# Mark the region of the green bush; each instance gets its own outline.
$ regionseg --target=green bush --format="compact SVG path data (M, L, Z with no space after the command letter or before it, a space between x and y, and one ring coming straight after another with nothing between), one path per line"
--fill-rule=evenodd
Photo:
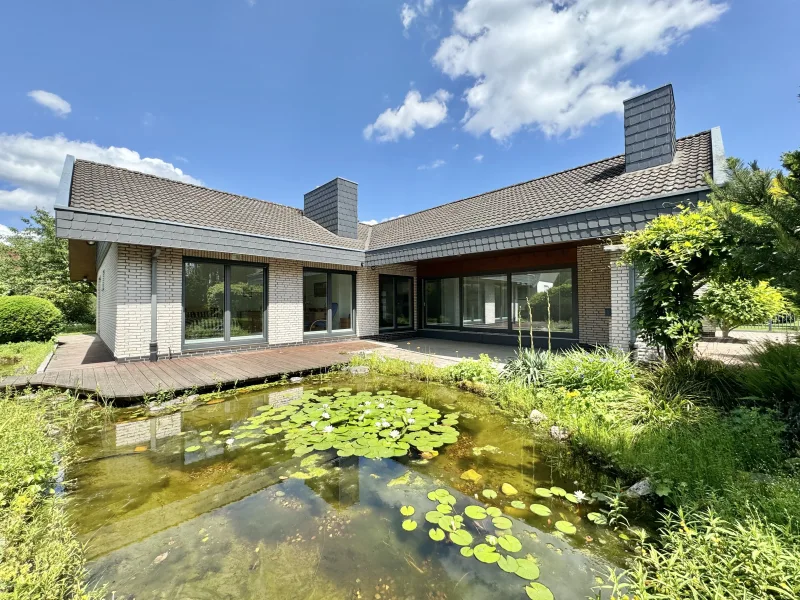
M526 385L531 386L537 386L544 383L546 370L549 365L552 355L548 352L532 348L522 348L516 352L515 357L506 364L502 372L501 377L506 380L517 380Z
M577 348L562 353L554 354L545 372L545 384L554 387L563 387L567 389L618 390L628 388L637 377L637 368L631 361L628 355L604 348L598 348L590 352L583 349Z
M461 382L466 382L488 384L495 383L499 377L499 373L489 356L485 354L481 354L478 360L470 359L464 359L454 365L450 366L445 369L445 378L456 383Z
M748 395L738 379L737 369L715 360L682 357L670 362L662 361L651 365L644 369L639 383L651 393L669 401L679 398L695 404L706 404L725 409L731 409L741 404L740 397Z
M0 298L0 343L31 341L47 341L59 332L63 325L62 313L50 301L40 298L29 296L9 296Z
M711 281L701 299L701 305L706 315L710 317L722 330L723 337L728 337L732 329L746 325L756 325L764 323L787 308L787 302L780 290L770 286L766 281L755 284L742 279L729 282L721 282Z
M755 397L760 405L776 410L787 424L787 430L792 439L800 440L800 343L779 343L767 342L757 347L751 354L751 359L754 365L743 370L740 377L749 396Z

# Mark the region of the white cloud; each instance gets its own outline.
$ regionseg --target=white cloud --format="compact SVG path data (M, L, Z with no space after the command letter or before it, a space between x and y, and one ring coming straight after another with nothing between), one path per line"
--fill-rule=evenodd
M401 11L401 19L403 27L406 32L418 15L417 11L414 8L407 4L403 4Z
M422 100L420 92L413 90L409 91L403 104L395 109L390 108L381 113L373 124L368 125L363 131L364 137L369 140L375 135L378 142L396 141L401 137L409 138L413 136L417 127L429 129L440 124L447 117L447 103L452 96L446 91L441 89L426 100Z
M605 114L622 111L622 101L645 89L629 81L617 79L621 69L650 53L665 53L694 29L715 21L727 10L727 5L711 0L468 0L467 4L455 13L452 34L442 41L433 59L434 64L452 78L467 77L473 80L464 95L468 108L463 120L464 129L477 135L488 132L495 139L502 140L524 127L536 128L548 135L575 134Z
M71 104L56 94L42 90L33 90L28 93L28 96L37 103L47 108L57 115L57 116L64 117L71 112Z
M37 206L48 209L52 208L66 155L70 154L76 157L126 168L189 183L201 184L200 181L186 174L180 169L169 163L157 158L142 157L135 151L122 147L103 147L94 143L67 139L61 134L48 137L36 138L29 134L10 134L0 133L0 182L6 183L11 189L0 189L0 210L27 211Z
M458 150L459 148L459 144L454 144L452 148L454 150Z
M184 163L189 163L189 159L181 155L174 155L173 157L175 161L181 162Z
M421 165L416 168L419 170L430 170L437 169L445 165L447 163L441 159L437 159L428 164Z
M10 235L12 233L10 228L2 224L0 224L0 243L4 243L5 238Z
M474 161L479 163L483 161L485 155L479 154L474 157Z
M381 223L397 219L402 217L406 215L402 214L401 214L396 216L380 219L380 224ZM363 225L364 224L373 226L378 224L379 222L379 221L375 219L373 219L366 221L362 221Z

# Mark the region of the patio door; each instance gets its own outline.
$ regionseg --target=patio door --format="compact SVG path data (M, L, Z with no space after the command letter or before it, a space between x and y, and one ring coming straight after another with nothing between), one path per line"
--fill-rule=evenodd
M265 318L266 296L266 267L254 264L207 261L199 259L184 260L183 274L184 344L188 346L240 344L250 341L263 341L266 336Z
M379 284L379 324L381 331L408 329L413 326L413 278L402 276L380 275Z

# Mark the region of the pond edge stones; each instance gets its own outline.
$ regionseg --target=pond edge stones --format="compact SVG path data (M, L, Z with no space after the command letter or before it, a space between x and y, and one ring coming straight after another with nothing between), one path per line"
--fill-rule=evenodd
M533 424L538 425L549 419L544 413L536 409L535 409L530 412L529 419Z
M566 429L556 425L552 425L549 431L550 435L554 440L560 441L564 441L568 440L570 436L570 432Z
M369 366L352 366L347 368L347 371L352 375L365 375L369 374L370 370Z

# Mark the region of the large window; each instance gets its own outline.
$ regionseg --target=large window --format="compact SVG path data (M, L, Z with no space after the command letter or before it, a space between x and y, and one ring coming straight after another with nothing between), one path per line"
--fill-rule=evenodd
M508 329L508 275L499 275L467 277L463 278L463 318L462 322L465 327L472 327L504 329Z
M263 266L213 262L192 259L184 262L184 340L188 343L222 343L250 338L261 339L265 337L264 319L266 270Z
M425 324L435 326L459 326L459 278L454 278L425 280Z
M379 322L381 330L410 328L413 322L412 307L412 299L413 279L408 277L381 275L379 282Z
M512 274L511 280L512 298L512 315L514 328L519 329L539 331L548 331L548 303L551 332L573 332L573 302L572 269L563 269L554 271L519 273Z
M304 332L309 334L322 335L329 333L351 332L355 330L355 278L353 273L325 271L306 269L303 275L303 312Z

